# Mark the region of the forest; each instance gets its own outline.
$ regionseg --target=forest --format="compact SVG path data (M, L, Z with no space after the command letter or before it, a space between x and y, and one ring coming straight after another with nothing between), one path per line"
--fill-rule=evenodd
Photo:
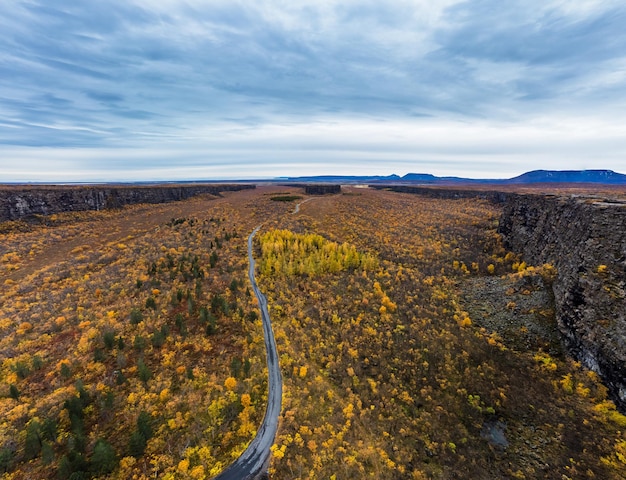
M498 232L499 205L475 198L446 199L364 188L344 188L337 194L311 197L300 188L263 186L254 190L202 196L169 204L127 206L116 210L64 213L0 223L0 475L5 479L149 479L210 479L225 469L249 444L263 418L267 393L267 374L259 309L247 277L247 237L256 226L263 225L255 240L258 285L267 297L283 376L283 407L270 465L271 479L355 479L626 478L626 417L618 412L597 376L567 357L556 334L550 284L558 273L553 265L528 265L517 252L507 251Z

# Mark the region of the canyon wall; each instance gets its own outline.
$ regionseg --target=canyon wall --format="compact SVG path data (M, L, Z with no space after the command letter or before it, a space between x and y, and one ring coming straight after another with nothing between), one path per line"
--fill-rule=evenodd
M522 254L529 264L551 263L558 268L558 275L553 285L558 325L564 343L571 355L587 367L600 375L621 411L626 410L626 202L579 196L518 195L508 194L504 203L499 229L509 249Z
M306 195L317 195L336 194L341 192L341 186L338 184L308 184L304 186Z
M557 321L562 340L570 355L587 367L599 374L620 411L626 412L626 202L599 196L570 195L522 194L509 192L455 188L433 188L413 186L371 186L375 188L386 188L398 192L418 194L436 198L482 198L503 206L498 230L503 236L507 248L523 255L524 260L530 265L553 264L559 273L553 284Z
M186 199L201 194L219 195L221 192L255 188L255 185L233 184L228 185L212 184L188 185L123 186L45 186L25 187L11 186L0 190L0 221L15 220L33 215L48 215L56 213L72 211L98 210L114 208L119 208L125 205L143 203L164 203Z

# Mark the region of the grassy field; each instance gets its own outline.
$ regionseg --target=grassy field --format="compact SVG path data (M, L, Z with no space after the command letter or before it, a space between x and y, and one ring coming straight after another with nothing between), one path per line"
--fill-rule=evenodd
M6 478L212 478L237 456L252 438L265 410L266 374L261 325L247 278L246 237L255 226L264 223L256 242L259 285L268 297L285 383L282 416L270 471L275 479L624 478L626 474L626 417L617 413L594 375L563 356L555 337L549 285L556 272L550 265L529 266L514 252L506 252L496 231L499 212L494 205L476 200L436 200L415 195L358 189L305 202L296 215L291 201L273 201L276 196L308 198L298 188L266 187L162 205L140 205L115 211L54 215L35 223L7 222L0 228L0 470Z

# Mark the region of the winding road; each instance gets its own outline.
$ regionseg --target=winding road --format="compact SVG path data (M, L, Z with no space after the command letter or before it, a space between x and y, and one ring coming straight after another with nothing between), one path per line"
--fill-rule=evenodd
M264 419L255 437L242 455L213 480L249 480L267 478L267 472L271 452L278 426L278 417L281 411L282 399L282 381L275 341L268 310L266 297L259 289L255 279L255 261L253 257L252 248L253 238L261 226L257 226L248 237L249 277L254 293L257 298L261 312L267 356L268 374L268 400Z

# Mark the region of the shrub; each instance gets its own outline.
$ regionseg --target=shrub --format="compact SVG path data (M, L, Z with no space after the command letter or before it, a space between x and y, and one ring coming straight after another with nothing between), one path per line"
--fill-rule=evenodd
M68 363L67 362L63 362L61 365L60 369L60 373L62 377L66 379L70 377L71 375L71 371Z
M158 330L153 333L151 337L151 342L154 347L159 348L165 343L166 336L162 330Z
M156 310L156 301L154 297L149 297L146 299L145 306L146 308L150 308L151 309Z
M139 432L136 429L131 435L129 442L129 455L134 457L138 457L142 456L145 451L147 445L147 441L145 437Z
M17 400L19 399L19 395L20 395L19 391L16 385L12 384L11 384L9 388L9 396L14 399Z
M105 347L109 350L113 349L115 342L115 333L112 331L106 331L103 336L103 339Z
M43 422L41 426L41 434L42 438L50 441L55 443L57 435L57 423L55 419L51 418L46 418Z
M140 352L143 351L146 345L146 341L144 337L140 335L136 335L133 342L133 346L136 350Z
M131 435L129 442L129 452L131 456L138 457L144 454L148 439L149 440L153 435L150 415L146 411L141 411L137 419L136 428Z
M32 420L28 425L26 431L25 445L24 450L25 458L29 460L37 457L41 450L42 444L40 434L40 428L41 426L38 421Z
M57 472L57 476L61 479L76 480L86 479L90 477L87 472L88 468L88 464L83 455L84 454L74 451L70 451L69 453L61 458Z
M48 465L52 464L55 458L55 454L54 450L52 446L49 442L45 441L42 444L41 452L42 462L44 465Z
M105 475L110 473L117 467L117 456L115 450L112 445L105 440L101 438L96 441L91 459L91 464L90 471L96 475Z
M33 370L37 371L41 369L43 365L43 360L40 355L36 355L33 357L32 366Z
M0 449L0 472L7 472L10 468L11 464L14 454L14 452L8 448L5 447Z
M14 369L19 379L24 379L29 375L30 371L29 367L26 363L21 361L17 361L15 364Z
M145 364L143 360L144 359L140 359L137 366L138 368L138 375L141 381L145 383L149 380L150 380L152 376L152 372L150 370Z
M130 323L134 325L136 325L143 321L143 316L141 311L135 308L131 310L130 317ZM151 296L146 302L146 307L148 307L148 300L152 300L154 303L154 300ZM156 304L155 307L156 309Z

